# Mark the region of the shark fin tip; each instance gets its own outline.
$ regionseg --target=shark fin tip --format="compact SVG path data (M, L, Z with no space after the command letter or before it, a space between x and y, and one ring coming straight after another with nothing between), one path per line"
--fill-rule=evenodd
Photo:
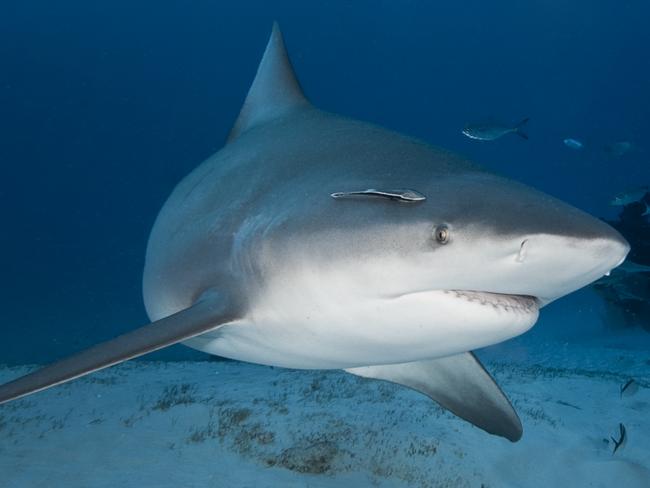
M228 142L230 142L249 129L279 117L296 107L309 105L304 95L295 74L289 58L278 22L274 21L269 39L255 76L239 115L228 137Z

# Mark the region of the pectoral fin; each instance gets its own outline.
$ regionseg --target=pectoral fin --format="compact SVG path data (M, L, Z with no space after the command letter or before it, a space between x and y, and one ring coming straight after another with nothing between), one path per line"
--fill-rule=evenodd
M359 376L389 381L403 385L425 394L448 410L491 434L502 436L515 443L522 435L522 425L510 402L473 353L469 352L445 358L407 363L361 367L349 369L345 371Z
M0 404L68 381L182 341L218 327L237 318L237 311L225 294L211 293L205 295L191 307L108 341L104 342L24 376L0 386Z

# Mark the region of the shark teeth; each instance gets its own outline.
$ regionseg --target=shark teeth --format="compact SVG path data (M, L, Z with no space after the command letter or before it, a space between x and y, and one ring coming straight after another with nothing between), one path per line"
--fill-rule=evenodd
M538 309L538 304L536 298L524 295L512 295L478 291L464 290L448 290L447 293L453 293L456 297L485 306L490 306L495 309L499 309L508 312L533 313Z

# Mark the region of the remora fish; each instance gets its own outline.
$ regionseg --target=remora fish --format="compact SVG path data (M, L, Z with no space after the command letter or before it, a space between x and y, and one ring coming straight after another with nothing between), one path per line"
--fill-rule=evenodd
M306 100L292 69L276 24L250 90L224 148L203 163L178 184L157 217L148 242L143 281L144 302L152 323L0 386L0 404L178 342L215 355L280 367L344 369L353 374L398 383L426 394L446 408L488 432L516 441L522 436L522 425L508 400L471 351L522 334L536 322L540 307L599 278L622 262L629 250L627 242L607 224L538 191L491 173L447 151L379 127L318 110Z
M530 119L526 118L513 127L494 122L490 122L475 124L469 124L461 131L464 135L472 139L484 141L490 141L495 140L509 133L514 133L525 139L528 139L528 135L523 131L523 127Z

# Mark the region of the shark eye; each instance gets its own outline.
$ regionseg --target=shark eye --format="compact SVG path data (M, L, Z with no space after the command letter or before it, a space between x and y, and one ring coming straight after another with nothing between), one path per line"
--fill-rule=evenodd
M448 244L450 236L450 232L449 228L445 225L438 225L434 230L434 236L437 242L441 244Z

